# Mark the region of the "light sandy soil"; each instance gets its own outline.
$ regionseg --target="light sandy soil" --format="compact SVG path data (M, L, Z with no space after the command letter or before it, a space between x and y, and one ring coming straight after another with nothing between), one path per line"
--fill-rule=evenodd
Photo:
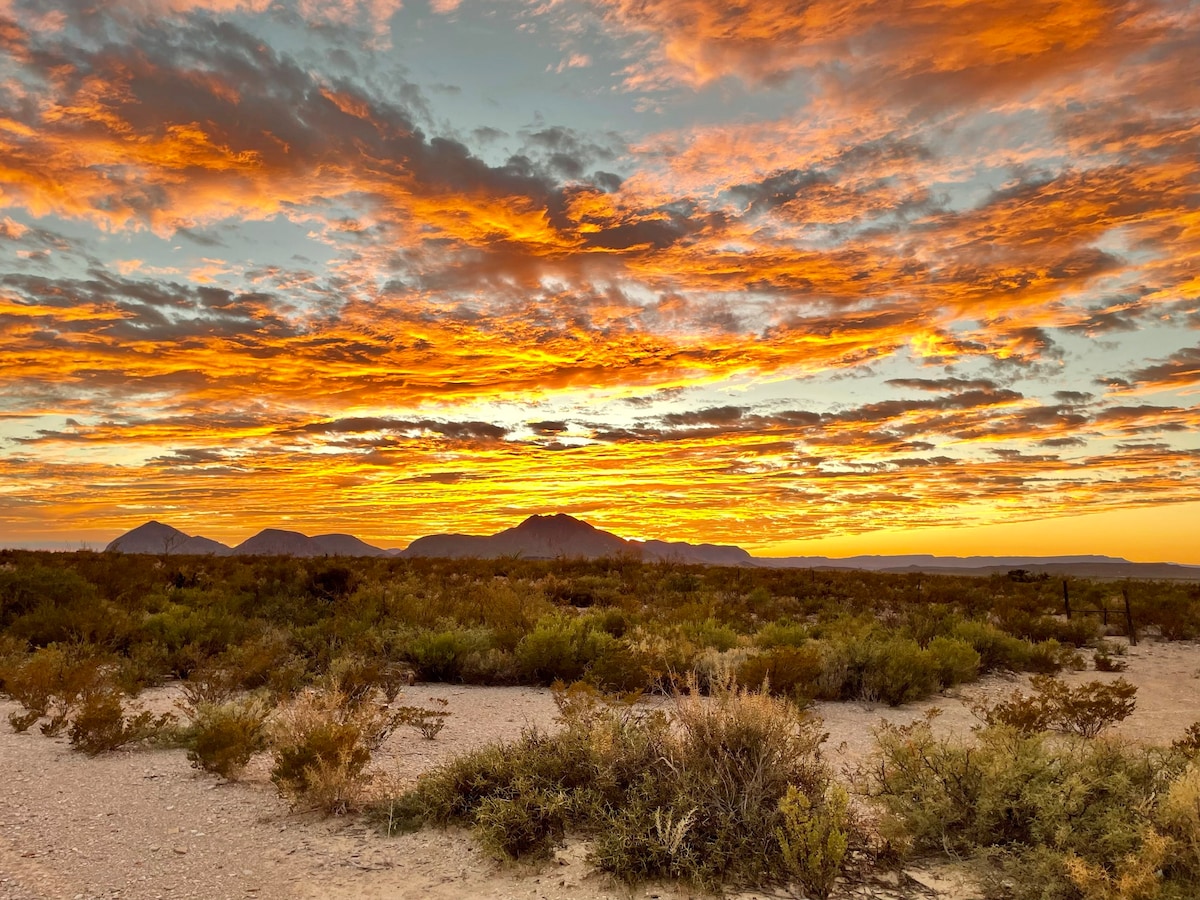
M501 867L481 854L468 833L427 831L398 838L385 838L352 819L324 821L293 813L274 795L261 759L239 784L225 784L190 768L182 751L137 749L91 759L71 751L63 739L48 739L37 733L14 734L5 719L15 705L0 701L0 900L43 898L344 898L497 898L564 900L639 898L682 899L699 895L681 886L651 885L631 890L589 870L585 847L577 841L541 868ZM549 690L418 685L406 690L402 703L436 706L435 699L447 700L448 724L435 742L405 728L390 739L377 760L383 776L404 782L450 756L498 739L515 738L526 727L552 728L555 710ZM1131 739L1167 743L1200 717L1200 644L1149 644L1129 649L1126 677L1139 687L1137 712L1118 729ZM952 695L898 709L862 704L817 704L830 738L825 748L834 765L851 767L870 753L873 726L881 720L905 724L937 705L939 730L965 734L977 723L967 707L972 698L1003 696L1026 682L1024 678L990 678ZM843 896L968 898L975 894L953 871L924 870L847 888ZM1064 676L1072 682L1121 677L1089 670ZM755 892L737 895L745 899L788 895ZM170 705L169 688L150 701Z

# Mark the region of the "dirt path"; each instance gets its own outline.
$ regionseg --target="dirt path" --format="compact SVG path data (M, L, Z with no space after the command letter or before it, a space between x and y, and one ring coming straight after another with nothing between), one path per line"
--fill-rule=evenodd
M698 896L682 887L653 885L631 890L589 870L584 847L574 843L541 869L502 868L481 854L467 833L428 831L389 840L352 819L325 821L290 813L267 781L265 761L258 761L241 784L224 784L190 768L182 751L136 750L90 759L71 751L64 740L13 732L4 720L14 704L0 701L0 900L47 898L198 898L415 898L544 898L548 900L593 900L655 897L670 900ZM480 688L420 684L407 690L404 702L415 704L444 699L450 715L443 733L429 742L407 728L393 737L378 757L384 776L406 781L453 754L499 739L516 737L526 726L552 727L555 710L549 691L526 688ZM1122 675L1139 686L1137 713L1119 729L1130 738L1165 743L1200 718L1200 644L1148 644L1128 651L1129 669ZM964 689L959 696L942 697L900 709L858 704L817 704L830 738L826 748L834 765L852 765L870 752L872 727L881 720L906 723L935 705L943 709L938 728L965 734L976 722L966 704L974 697L1005 695L1025 680L992 678ZM917 873L933 892L906 880L889 891L879 884L861 887L869 896L966 898L970 892L949 873ZM1073 682L1121 676L1090 671L1065 675ZM155 697L155 704L169 703L169 694Z

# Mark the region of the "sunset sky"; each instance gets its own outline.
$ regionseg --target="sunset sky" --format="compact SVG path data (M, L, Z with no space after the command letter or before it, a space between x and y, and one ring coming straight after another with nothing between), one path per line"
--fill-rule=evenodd
M348 532L385 547L438 531L492 533L533 513L568 512L625 537L737 543L756 553L1108 553L1138 560L1200 561L1200 3L1180 0L139 0L0 0L0 545L95 546L151 518L230 543L266 527Z

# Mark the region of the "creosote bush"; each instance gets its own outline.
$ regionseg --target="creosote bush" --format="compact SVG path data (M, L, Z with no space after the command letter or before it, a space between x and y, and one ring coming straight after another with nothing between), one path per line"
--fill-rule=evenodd
M48 736L58 735L67 726L69 719L87 695L99 689L106 682L109 659L87 646L51 644L26 655L10 655L1 673L7 694L23 706L25 711L10 713L9 721L15 731L22 732L43 717L47 718L40 730Z
M976 711L987 724L1008 726L1025 733L1053 730L1077 734L1083 737L1094 737L1104 730L1128 717L1134 711L1137 688L1123 679L1108 683L1094 681L1072 688L1057 679L1035 675L1030 681L1034 692L1031 696L1015 690L1008 700Z
M90 691L84 696L70 723L68 735L71 746L91 756L113 751L129 744L149 740L161 733L175 720L170 713L156 715L135 706L127 710L123 704L121 691L113 685L106 685Z
M256 696L221 703L201 702L190 711L191 723L187 731L188 758L193 766L218 775L227 780L236 780L254 755L266 749L267 743L266 727L269 710Z
M652 711L604 699L585 686L557 690L562 730L552 735L529 730L516 742L484 748L452 761L422 778L413 792L380 805L373 815L393 831L423 823L461 823L477 828L485 845L510 859L546 856L560 841L567 828L592 836L597 866L626 880L671 876L709 885L733 882L798 882L808 891L824 897L858 828L848 812L845 794L835 788L819 748L824 737L816 721L785 700L727 685L705 698L697 692L676 695L668 711Z
M880 831L898 847L920 853L945 853L974 857L982 863L995 895L1028 900L1183 900L1200 896L1200 871L1191 838L1197 834L1191 805L1199 794L1186 757L1174 750L1142 747L1111 739L1022 731L1007 725L985 726L970 740L935 737L929 716L908 726L882 725L877 732L878 747L865 774L867 790L886 812Z
M359 807L370 777L366 770L372 754L398 725L397 716L368 697L355 702L338 691L309 689L298 695L279 709L270 723L269 742L273 756L271 779L281 794L298 807L314 809L333 816Z

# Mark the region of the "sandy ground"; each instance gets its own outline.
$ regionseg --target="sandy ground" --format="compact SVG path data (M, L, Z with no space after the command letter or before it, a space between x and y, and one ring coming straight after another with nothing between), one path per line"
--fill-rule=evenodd
M48 739L36 732L14 734L5 719L14 704L0 701L0 900L43 898L341 898L345 900L364 898L539 898L561 900L656 898L679 900L700 895L674 885L650 885L631 890L589 870L584 846L576 841L540 868L501 867L483 855L466 832L427 832L386 839L352 818L326 821L292 813L273 792L261 760L239 784L226 784L190 768L182 751L137 749L89 759L70 750L64 739ZM406 690L402 703L435 705L444 698L449 714L444 731L432 742L405 728L392 737L377 758L383 776L405 782L449 756L498 739L513 738L529 726L552 728L555 710L549 690L418 685ZM1132 739L1167 743L1200 717L1200 644L1151 644L1129 649L1126 677L1139 687L1137 712L1118 729ZM989 678L955 694L899 709L862 704L817 704L830 738L825 748L834 765L851 767L870 751L873 726L882 720L904 724L934 706L942 709L938 729L965 734L976 722L967 705L973 698L1006 695L1026 679ZM954 872L925 870L896 875L891 881L847 888L846 896L968 898L974 894ZM1118 675L1089 671L1065 675L1069 681L1114 678ZM787 895L754 892L738 895L744 899ZM169 690L154 701L169 702Z

